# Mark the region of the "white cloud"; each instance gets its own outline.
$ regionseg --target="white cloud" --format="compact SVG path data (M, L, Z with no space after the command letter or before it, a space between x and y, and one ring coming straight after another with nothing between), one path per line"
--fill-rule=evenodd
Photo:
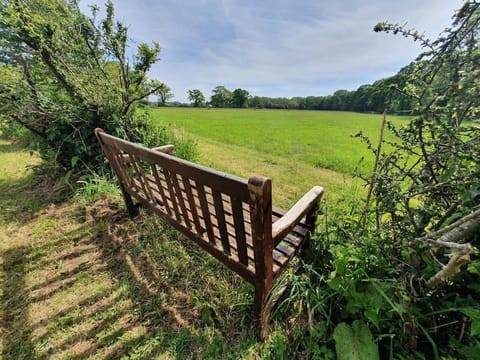
M129 26L130 34L137 42L158 40L162 47L161 61L152 69L150 76L157 78L171 86L178 100L186 101L188 89L199 88L209 97L211 89L217 85L225 85L232 88L242 87L254 94L270 96L289 96L324 95L341 88L354 89L366 82L371 82L394 73L414 58L420 51L419 45L399 36L373 33L373 26L379 21L398 22L425 32L428 36L434 38L449 24L454 9L462 6L462 1L414 0L376 0L367 2L358 0L331 1L319 0L276 1L230 0L174 1L137 0L133 1L117 1L115 5L118 17Z

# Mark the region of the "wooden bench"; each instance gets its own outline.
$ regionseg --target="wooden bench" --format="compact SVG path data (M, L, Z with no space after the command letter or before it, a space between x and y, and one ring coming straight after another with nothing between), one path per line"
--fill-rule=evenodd
M324 189L316 185L307 193L286 213L272 208L271 179L259 176L252 176L247 180L192 163L170 155L175 148L171 145L150 149L112 136L100 129L96 129L95 133L119 181L128 212L132 216L137 215L137 208L132 199L147 207L242 277L255 286L254 321L259 335L263 338L267 332L271 303L268 299L274 284L290 261L308 240L310 233L314 230L318 205Z

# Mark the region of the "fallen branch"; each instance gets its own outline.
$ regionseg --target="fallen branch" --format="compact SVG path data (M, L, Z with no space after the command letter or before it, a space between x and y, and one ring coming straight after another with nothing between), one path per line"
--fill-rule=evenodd
M414 242L420 242L432 239L445 234L449 233L455 229L460 228L455 232L455 236L449 236L447 241L457 241L463 237L468 237L461 233L465 230L471 229L472 235L476 228L476 227L480 227L480 208L474 212L462 218L446 227L422 237L414 239ZM458 236L459 238L455 240Z
M448 263L437 273L428 280L426 284L427 288L432 288L437 286L445 282L450 277L460 272L461 267L470 261L470 254L472 251L471 247L470 250L465 252L461 251L457 253L453 253Z
M470 254L475 250L470 243L460 243L459 241L468 239L480 229L480 209L442 229L416 239L412 242L426 242L431 245L437 247L445 247L458 250L450 255L450 259L446 265L442 265L442 269L429 279L426 284L428 288L433 288L447 281L447 279L460 272L462 266L466 264L470 261ZM436 240L434 239L439 236L441 237Z

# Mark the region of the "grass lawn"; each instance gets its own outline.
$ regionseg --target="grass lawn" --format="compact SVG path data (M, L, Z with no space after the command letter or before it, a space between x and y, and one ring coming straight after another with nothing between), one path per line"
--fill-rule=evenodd
M117 188L108 183L97 185L97 190L105 186L104 191L92 196L87 185L82 194L65 202L65 183L34 173L30 167L41 161L20 145L0 139L0 348L1 359L107 359L111 358L136 359L156 358L163 359L259 359L285 356L287 338L295 319L274 317L272 336L264 343L257 343L252 327L253 291L249 285L156 218L143 213L133 220L127 216ZM373 134L378 131L380 117L354 114L283 111L167 109L153 111L159 123L169 122L181 127L198 142L200 163L246 177L256 172L273 178L275 205L288 207L314 184L326 185L328 198L351 198L352 180L349 174L361 154L358 150L359 143L348 136L363 124ZM316 164L320 154L348 154L348 165L333 159L329 165ZM350 121L341 120L341 114L350 116Z
M173 124L197 142L199 153L199 163L244 177L254 174L260 174L272 178L274 203L278 206L288 208L313 186L318 184L326 187L326 197L333 200L354 196L362 196L352 184L352 174L357 167L364 170L372 168L373 155L358 138L352 138L353 134L362 131L371 138L374 144L378 140L382 115L341 112L297 111L237 109L152 108L152 116L158 124ZM389 120L399 124L406 118L389 116Z
M82 194L66 201L61 196L63 182L36 175L27 166L38 164L40 160L18 145L0 139L0 307L0 358L5 359L166 359L261 358L263 353L269 353L270 342L263 344L256 341L251 323L253 308L253 292L250 286L219 263L155 218L142 213L134 221L127 216L116 186L105 184L105 193L92 197L87 187Z
M152 108L152 117L162 124L172 123L183 128L185 132L201 140L215 141L228 147L234 145L266 155L271 155L284 157L290 161L301 161L317 167L350 174L359 166L359 162L362 157L366 158L366 169L370 168L372 157L364 144L351 136L361 131L372 139L373 145L378 141L382 115L374 114L363 114L350 112L322 111L268 110L238 109L205 109L183 108ZM405 120L405 117L391 116L387 118L397 124Z

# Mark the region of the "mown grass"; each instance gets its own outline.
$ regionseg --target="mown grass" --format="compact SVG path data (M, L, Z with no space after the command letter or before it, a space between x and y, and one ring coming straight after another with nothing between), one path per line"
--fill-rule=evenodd
M272 335L264 344L256 341L252 327L252 313L253 291L249 285L154 217L143 212L135 219L128 218L117 189L100 179L87 185L79 195L66 202L61 195L61 183L36 174L25 166L38 164L40 160L18 145L2 140L0 146L0 252L1 357L5 359L35 359L58 358L65 359L104 358L145 359L224 358L229 359L286 358L291 328L289 319L275 319ZM345 197L352 184L350 176L341 171L328 170L314 166L306 160L302 149L290 155L281 152L281 145L268 140L263 143L256 130L248 129L253 122L233 121L240 128L246 128L242 135L227 132L229 122L218 120L219 128L203 128L210 120L196 125L203 136L198 135L188 127L188 132L197 138L199 147L199 162L243 176L258 173L273 177L275 205L289 206L314 184L326 185L328 196ZM162 109L162 116L170 113L180 119L190 112L192 125L201 116L224 116L231 111ZM276 137L285 140L298 137L294 125L269 135L290 132ZM230 112L248 119L253 111ZM271 121L281 113L270 112ZM188 126L179 122L170 121L177 125ZM222 136L232 138L227 143ZM318 120L310 119L310 125Z
M329 169L349 175L358 168L371 170L373 155L354 135L361 131L376 144L379 138L382 115L331 111L260 110L246 109L206 109L184 108L152 108L152 115L160 124L174 124L184 129L186 133L192 135L201 143L205 141L215 142L226 147L235 146L253 151L265 156L274 156L281 157L290 162L303 162L321 169ZM397 124L405 123L406 117L388 116L389 120ZM210 158L215 159L216 153L209 153ZM387 133L387 139L391 136Z
M0 145L0 208L6 209L0 219L0 358L5 359L151 359L270 358L280 341L286 346L286 337L283 330L273 331L270 340L264 343L257 342L252 326L253 292L251 287L234 274L156 218L143 212L133 220L127 216L117 189L113 194L109 183L101 182L88 186L70 201L60 201L54 189L58 185L25 169L26 165L38 164L39 160L17 145L1 140Z

